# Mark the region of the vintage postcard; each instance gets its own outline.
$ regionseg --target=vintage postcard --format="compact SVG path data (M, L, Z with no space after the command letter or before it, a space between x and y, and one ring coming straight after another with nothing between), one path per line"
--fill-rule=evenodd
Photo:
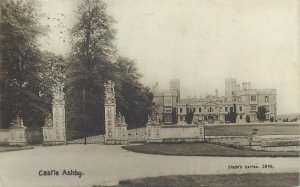
M105 0L0 0L0 48L0 187L93 187L108 186L131 187L252 186L300 186L300 23L300 0Z

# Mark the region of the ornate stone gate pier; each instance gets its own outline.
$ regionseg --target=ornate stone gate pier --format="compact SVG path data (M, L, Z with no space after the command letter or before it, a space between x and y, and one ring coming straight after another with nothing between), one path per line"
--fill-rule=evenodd
M23 119L21 117L17 116L16 119L13 120L12 125L9 129L10 134L9 145L14 145L23 146L27 145L26 135L25 133L27 126L26 128L23 124Z
M65 118L65 95L63 91L63 85L58 85L53 91L52 111L52 115L50 115L46 118L45 122L45 126L43 128L43 137L44 139L43 144L46 145L51 145L66 144L66 139Z
M105 91L105 143L108 144L127 144L128 142L127 125L125 122L125 117L120 114L120 112L117 117L116 114L116 107L115 90L114 88L115 84L111 81L109 79L108 83L104 83Z

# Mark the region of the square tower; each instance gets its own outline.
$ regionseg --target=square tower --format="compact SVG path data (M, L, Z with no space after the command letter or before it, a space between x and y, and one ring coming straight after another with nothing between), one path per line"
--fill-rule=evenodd
M180 80L178 79L171 79L169 83L170 83L170 90L174 95L174 92L176 97L177 95L177 103L180 98Z

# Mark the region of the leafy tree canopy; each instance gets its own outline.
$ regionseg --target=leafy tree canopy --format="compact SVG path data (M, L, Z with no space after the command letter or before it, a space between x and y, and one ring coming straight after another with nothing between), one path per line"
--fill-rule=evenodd
M230 107L230 113L229 111L227 115L225 115L225 121L228 121L232 123L236 123L237 112L236 111L236 104L234 103L233 107Z
M192 110L190 110L186 115L185 117L186 119L187 124L192 124L193 120L193 116L194 114Z
M38 8L39 6L37 2L33 0L24 1L22 0L2 0L0 3L1 12L0 27L0 78L1 85L0 112L0 118L2 128L7 128L12 120L17 114L24 118L24 125L42 125L41 123L43 116L47 111L50 108L40 95L40 91L46 89L41 76L43 74L41 68L41 53L39 49L38 37L44 35L46 32L45 28L39 23L40 13Z
M124 114L126 117L126 121L132 129L134 127L139 127L145 125L148 119L147 117L152 111L152 104L153 96L148 87L144 87L140 82L139 79L141 76L138 72L134 61L127 59L129 58L121 57L117 60L116 67L117 65L117 70L115 74L117 105L117 110Z
M266 119L266 114L268 111L265 106L259 106L258 108L257 115L257 119L260 121L265 121Z
M115 35L114 22L113 18L107 14L106 8L106 4L99 0L87 0L80 3L77 13L78 20L73 27L71 32L72 38L72 48L68 56L66 70L66 81L67 125L68 129L75 132L68 137L87 136L104 132L104 89L103 85L109 80L113 80L116 85L117 111L124 114L129 127L137 127L143 125L147 122L147 116L151 110L153 96L150 92L149 88L143 86L140 82L140 75L133 60L123 57L117 57L116 50L114 44Z

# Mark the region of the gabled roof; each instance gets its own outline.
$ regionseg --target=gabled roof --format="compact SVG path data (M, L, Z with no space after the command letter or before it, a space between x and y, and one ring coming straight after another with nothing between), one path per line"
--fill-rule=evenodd
M212 100L209 101L203 104L204 106L209 105L220 105L218 103Z

